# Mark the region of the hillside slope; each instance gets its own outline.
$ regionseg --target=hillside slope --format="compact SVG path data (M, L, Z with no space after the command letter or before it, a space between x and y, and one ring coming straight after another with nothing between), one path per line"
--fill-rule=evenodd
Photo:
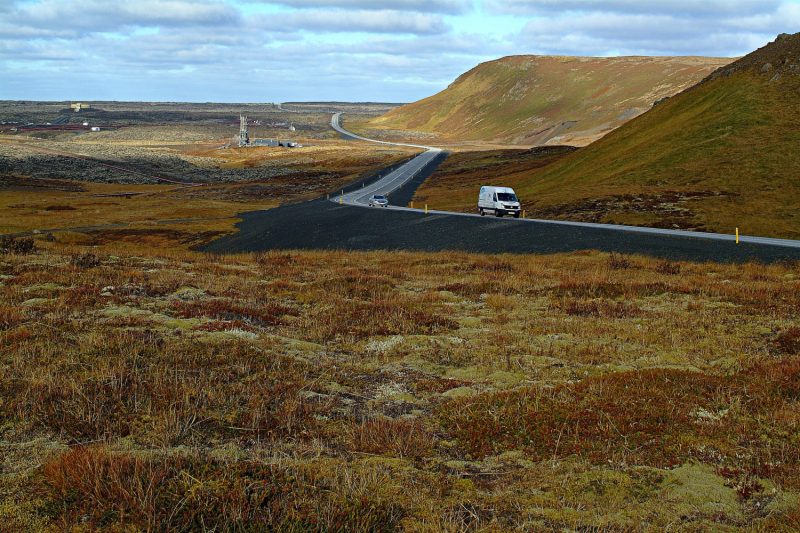
M800 34L780 36L778 40L711 74L701 84L668 100L591 145L567 155L544 168L515 169L506 174L495 166L481 177L486 184L513 186L527 204L529 217L602 222L732 233L737 226L744 234L800 239L800 66ZM428 203L436 206L435 198L447 198L450 208L469 211L475 202L476 188L458 184L474 182L481 166L480 155L473 162L450 162L470 169L471 177L446 166L416 193L431 199Z
M403 106L360 125L366 133L381 133L373 130L406 130L437 135L444 139L497 141L523 145L564 144L583 146L651 108L654 102L694 85L717 68L730 62L727 58L681 57L633 57L599 58L557 56L512 56L481 64L458 78L444 91L423 100Z

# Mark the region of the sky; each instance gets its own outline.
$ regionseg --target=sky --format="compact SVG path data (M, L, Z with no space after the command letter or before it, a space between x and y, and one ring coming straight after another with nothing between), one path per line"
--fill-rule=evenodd
M436 93L477 64L508 55L531 54L593 56L646 55L693 55L729 57L741 56L772 41L780 33L800 32L800 0L177 0L0 0L0 99L17 100L239 102L334 101L411 102Z

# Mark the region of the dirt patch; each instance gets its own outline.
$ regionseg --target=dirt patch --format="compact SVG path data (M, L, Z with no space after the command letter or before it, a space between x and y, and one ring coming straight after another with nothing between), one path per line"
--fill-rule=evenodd
M610 215L624 215L640 213L657 216L658 220L637 225L648 227L702 231L706 231L703 224L695 219L696 215L686 204L688 201L708 198L723 198L735 195L726 191L666 191L658 194L625 194L596 199L583 199L567 203L538 208L529 206L528 213L532 218L555 219L596 223L605 222L604 218Z
M346 176L342 173L311 170L313 171L304 171L251 181L245 184L189 190L181 194L181 198L207 198L212 195L217 199L224 201L242 202L258 200L271 200L281 203L297 198L306 198L310 196L318 196L328 191L340 182Z
M83 244L102 245L114 242L119 242L156 247L160 246L189 245L193 247L207 244L219 236L228 232L211 230L194 232L161 228L146 229L128 228L123 229L97 230L88 231L83 233L89 237L90 242Z
M85 192L87 189L79 183L62 180L35 178L25 176L9 174L7 175L0 174L0 190L25 191L52 190L68 192Z

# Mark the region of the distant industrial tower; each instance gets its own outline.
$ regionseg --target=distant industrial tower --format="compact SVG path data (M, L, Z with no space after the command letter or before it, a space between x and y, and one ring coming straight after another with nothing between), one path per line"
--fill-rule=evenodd
M238 147L245 147L249 142L247 126L247 117L243 115L240 115L240 131L238 141Z

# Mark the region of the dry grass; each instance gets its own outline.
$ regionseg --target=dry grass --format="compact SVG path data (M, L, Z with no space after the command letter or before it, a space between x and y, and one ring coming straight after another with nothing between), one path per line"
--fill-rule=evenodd
M572 153L546 156L525 152L498 151L452 154L415 194L414 202L438 209L476 212L478 191L482 185L508 186L515 189L529 218L554 219L704 231L750 235L796 239L800 237L797 208L798 174L796 157L798 142L796 131L800 110L792 96L797 92L800 76L785 72L782 78L770 83L774 72L761 73L759 69L723 76L670 99L590 145ZM782 68L798 67L793 62ZM783 56L775 64L783 64Z
M796 526L800 471L798 360L800 272L794 264L768 266L673 263L647 258L588 253L546 257L408 253L276 252L219 258L178 250L155 253L113 244L92 250L38 239L34 254L5 253L0 262L0 435L4 469L0 513L17 530L62 531L180 530L407 531L595 530L656 531L671 525L685 531L721 527L744 531Z
M125 168L132 168L146 175L168 175L171 170L181 175L187 163L199 172L206 168L226 171L226 182L206 183L199 187L186 187L178 185L148 185L93 182L77 170L70 174L71 181L11 175L0 176L0 234L52 229L78 228L93 226L150 224L170 220L195 220L190 236L180 235L171 237L172 242L194 240L191 245L206 242L221 232L231 233L239 212L272 208L285 203L310 200L334 192L354 181L410 156L415 151L404 149L379 149L364 143L347 143L340 141L313 141L318 145L294 150L279 148L216 149L223 141L201 145L181 145L171 148L127 145L127 141L94 139L70 142L26 141L10 138L3 141L9 145L0 147L14 157L30 156L46 158L50 166L57 157L25 149L30 148L91 158ZM122 178L134 181L148 181L145 176L119 172L87 161L88 169L106 171L108 179ZM271 168L271 177L254 180L236 177L239 171ZM126 239L137 244L151 244L143 237ZM158 237L158 231L150 231L147 238ZM185 227L177 227L175 231L187 233ZM218 233L202 235L210 230Z
M379 117L357 124L353 131L368 133L372 130L383 130L388 136L425 139L425 134L436 134L434 141L479 140L500 140L522 145L540 145L554 138L553 144L586 145L651 107L655 101L678 92L693 85L717 68L730 62L728 58L659 58L645 57L587 58L552 56L511 56L481 64L459 77L445 90L426 99L397 108ZM572 121L567 128L564 120Z

